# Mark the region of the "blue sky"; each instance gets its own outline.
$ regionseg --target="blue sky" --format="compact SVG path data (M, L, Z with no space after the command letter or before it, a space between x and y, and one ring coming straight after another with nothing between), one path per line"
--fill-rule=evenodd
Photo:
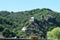
M38 8L42 9L40 8L48 8L53 10L56 11L60 12L60 0L0 0L0 12L1 10L12 11L22 11L34 9Z

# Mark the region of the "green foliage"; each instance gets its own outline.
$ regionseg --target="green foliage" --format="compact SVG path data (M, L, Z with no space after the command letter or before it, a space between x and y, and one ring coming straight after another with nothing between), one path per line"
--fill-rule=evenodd
M0 25L0 31L1 33L4 29L4 26Z
M3 36L5 37L9 37L10 33L10 30L9 29L5 29L3 32Z
M6 16L10 14L10 12L6 11L0 11L0 16Z
M56 12L53 11L47 8L39 9L40 8L36 9L35 9L27 11L15 12L11 11L13 12L4 11L0 11L0 32L2 32L5 38L6 37L12 37L16 35L17 36L21 38L24 37L22 38L26 38L30 35L33 34L33 33L37 35L38 33L39 36L38 37L46 35L45 34L46 29L48 31L49 31L58 26L60 27L60 13ZM34 19L36 19L34 24L30 24L29 21L31 16L32 18L32 16L36 18ZM21 32L21 29L24 27L27 26L28 28L29 30L25 32ZM44 16L44 20L43 21L41 16ZM37 21L36 22L36 20L37 20ZM29 26L30 27L28 27L28 26ZM7 29L6 30L6 28L7 28ZM7 30L8 30L8 31L7 32ZM29 34L29 35L28 36L28 34ZM45 35L42 35L43 34Z
M57 39L57 40L60 39L60 27L56 27L58 28L55 28L51 31L47 32L47 34L48 40L49 38L54 40Z
M17 35L15 33L6 28L3 32L4 33L2 33L4 37L15 37Z

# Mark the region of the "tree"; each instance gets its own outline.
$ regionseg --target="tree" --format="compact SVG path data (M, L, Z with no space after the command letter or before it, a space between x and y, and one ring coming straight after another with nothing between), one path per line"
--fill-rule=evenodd
M60 39L60 27L56 27L58 28L55 28L51 31L47 32L47 34L48 40L50 38L51 39L52 37L53 40L57 39L58 40Z
M15 37L16 35L17 34L13 32L8 29L5 29L2 34L3 34L4 37L9 38L7 37L11 38L9 37Z
M3 34L4 37L9 37L10 33L10 30L9 29L5 29L2 34Z
M0 16L6 16L10 14L10 12L6 11L0 11Z

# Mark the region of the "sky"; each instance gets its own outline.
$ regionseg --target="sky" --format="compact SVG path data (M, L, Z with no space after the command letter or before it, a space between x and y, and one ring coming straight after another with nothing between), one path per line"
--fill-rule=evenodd
M52 10L60 12L60 0L0 0L0 11L12 11L16 12L17 11L21 11L30 10L38 8L42 9L43 8L48 8Z

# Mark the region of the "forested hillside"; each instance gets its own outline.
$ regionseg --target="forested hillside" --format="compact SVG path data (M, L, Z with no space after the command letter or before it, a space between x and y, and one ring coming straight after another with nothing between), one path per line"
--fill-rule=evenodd
M42 8L44 9L35 9L27 11L14 12L12 11L13 12L4 11L0 11L0 34L2 34L2 36L8 38L15 37L16 36L18 38L27 38L31 35L36 34L36 36L40 37L38 38L44 37L45 39L46 36L46 34L49 30L50 32L53 28L57 27L60 27L60 13L58 12L56 12L52 10L47 8ZM34 17L34 22L28 21L32 18L30 17ZM24 31L22 31L23 26L24 27L28 28Z

